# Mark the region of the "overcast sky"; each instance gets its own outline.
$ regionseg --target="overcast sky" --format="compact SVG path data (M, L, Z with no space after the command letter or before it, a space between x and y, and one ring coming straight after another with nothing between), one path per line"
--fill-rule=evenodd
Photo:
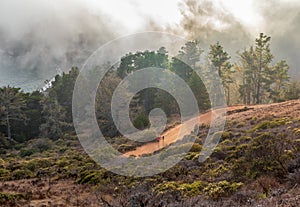
M299 59L300 49L300 0L271 0L267 1L257 0L111 0L107 1L101 0L0 0L0 85L12 85L31 88L40 87L44 80L52 77L60 70L66 71L73 65L80 65L92 52L106 42L115 38L137 32L150 31L164 31L182 35L190 39L198 39L202 42L204 47L219 40L234 58L236 51L245 48L252 44L261 31L272 36L272 48L277 59L287 59L292 67L292 75L296 76L299 72L300 58Z

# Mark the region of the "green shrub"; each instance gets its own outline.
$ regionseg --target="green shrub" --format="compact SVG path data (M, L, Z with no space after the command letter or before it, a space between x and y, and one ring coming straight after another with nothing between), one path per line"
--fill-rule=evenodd
M148 127L150 123L148 117L145 113L142 113L134 120L133 125L138 129L144 129Z
M196 196L201 194L203 189L206 184L202 181L196 181L190 184L188 183L186 183L179 185L178 190L182 191L185 194L183 195L190 196Z
M40 152L40 150L36 148L32 148L30 149L22 149L19 154L20 154L21 157L25 157L30 156L36 153Z
M299 128L295 128L294 130L293 128L293 133L296 135L300 134L300 129Z
M249 136L241 136L241 138L240 136L238 140L237 138L237 142L240 144L244 144L243 143L251 141L253 139Z
M214 169L209 171L209 174L210 176L215 178L220 176L225 173L230 171L230 169L226 167L222 164L220 164L217 166L218 167Z
M42 152L50 150L52 147L52 143L51 141L47 139L42 139L44 140L39 140L36 144L35 142L35 146L33 146L39 150L39 152Z
M279 118L281 119L266 120L259 123L251 130L248 132L251 132L259 130L265 130L265 129L278 127L282 125L284 125L290 123L288 118Z
M205 186L206 185L205 182L201 181L196 181L192 183L180 183L173 181L169 181L171 182L165 182L154 187L154 191L161 193L169 192L178 191L182 192L185 196L196 196L201 194L203 189Z
M28 179L34 177L34 173L32 172L28 169L18 169L12 172L12 179L17 180L24 179Z
M277 134L277 135L269 133L261 133L260 135L252 139L251 144L250 142L246 147L244 156L240 158L234 163L233 167L233 171L234 175L238 178L245 179L245 178L254 179L260 176L265 175L272 175L282 177L286 174L287 170L287 166L293 157L293 153L291 153L292 146L291 141L286 134Z
M201 152L202 148L202 145L198 144L199 143L194 143L191 149L190 148L190 152Z
M221 197L228 196L233 193L237 191L238 189L242 187L243 183L238 183L232 182L234 183L229 183L229 182L225 180L215 183L209 183L203 190L206 195L210 198L214 199L218 199Z
M4 168L0 169L0 180L8 180L10 176L10 171L6 169L2 169Z
M6 163L5 162L1 157L0 160L0 166L1 168L5 166Z
M110 177L108 176L108 172L107 172L104 170L95 171L91 171L87 170L89 171L85 171L81 173L80 172L80 177L76 182L79 184L94 184L92 185L102 184L104 185L110 182Z
M19 143L21 144L17 143L19 144L14 145L14 149L19 150L20 150L26 145L23 143Z
M231 151L229 155L226 159L227 160L233 159L233 158L237 159L243 157L241 156L245 156L246 150L248 149L249 145L250 144L240 144L239 146L235 147L235 149Z
M34 172L42 168L47 168L53 165L53 164L49 158L42 158L38 159L33 159L25 163L24 166L26 168L33 172Z
M226 131L222 133L221 137L220 142L231 138L233 137L233 134L230 132Z
M174 191L178 190L179 187L179 183L175 182L176 181L170 181L172 182L167 182L157 185L154 189L154 191L161 193L162 193L170 191Z
M218 160L223 160L227 157L227 153L224 147L221 146L217 146L213 151L211 155L211 158L214 158Z
M17 201L24 199L28 200L27 199L27 196L24 195L19 193L8 193L0 192L0 205L3 206L17 206Z
M56 165L61 168L69 165L69 163L70 165L72 161L67 157L61 157L58 161L57 159Z
M198 158L199 157L199 153L195 152L189 152L185 157L186 160L194 160Z

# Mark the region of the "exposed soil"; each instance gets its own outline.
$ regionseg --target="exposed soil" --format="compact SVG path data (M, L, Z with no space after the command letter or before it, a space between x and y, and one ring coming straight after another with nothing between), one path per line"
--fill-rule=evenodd
M165 136L164 140L162 139L158 142L151 142L136 148L135 150L125 153L126 156L138 156L136 157L146 154L150 154L163 148L181 139L186 135L190 134L190 131L186 130L185 132L181 132L181 136L179 136L180 131L183 127L183 124L179 124L174 127L164 132L161 136ZM252 114L253 110L266 107L270 106L268 105L262 105L250 106L238 105L240 106L235 106L229 107L225 110L227 110L227 119L235 119L236 115L242 112L247 112ZM195 119L199 119L199 124L202 125L210 125L212 117L212 111L209 111L203 114L202 114L198 117L192 118L194 119L187 121L192 123Z

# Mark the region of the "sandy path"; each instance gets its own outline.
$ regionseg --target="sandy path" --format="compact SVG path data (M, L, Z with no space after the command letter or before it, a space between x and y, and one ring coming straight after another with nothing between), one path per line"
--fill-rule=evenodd
M131 151L124 154L125 156L129 156L131 155L136 156L140 156L144 154L148 154L152 153L169 145L184 137L186 135L190 134L190 131L185 131L184 130L183 135L181 131L182 136L178 137L178 135L183 125L181 124L180 124L170 129L165 132L164 132L162 136L165 136L165 139L158 142L151 142L136 148L136 150ZM191 122L195 121L195 119L199 118L199 124L202 125L200 124L210 125L212 113L210 110L209 112L202 114L198 117L193 118L187 122L191 121ZM230 111L238 109L244 108L244 106L235 106L227 108L227 111Z

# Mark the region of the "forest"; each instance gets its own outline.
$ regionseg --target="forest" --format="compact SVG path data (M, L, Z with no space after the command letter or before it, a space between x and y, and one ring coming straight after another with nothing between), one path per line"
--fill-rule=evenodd
M156 51L137 52L133 54L127 54L120 60L120 64L116 69L111 69L99 86L96 103L97 118L102 127L110 138L118 135L110 116L110 101L114 90L124 77L133 71L149 67L155 67L172 71L181 77L191 88L197 99L200 111L204 111L210 108L210 102L206 87L214 87L214 85L201 80L195 71L199 71L210 81L217 73L221 78L226 95L227 106L242 104L250 105L257 104L267 104L298 99L300 95L300 82L289 77L289 64L284 60L274 63L274 56L270 50L271 38L261 33L251 48L238 52L238 58L235 63L219 42L211 46L206 56L204 56L204 51L196 40L187 42L178 53L178 57L169 57L167 52L163 46ZM72 93L79 71L78 67L73 67L70 72L57 75L47 90L28 93L23 92L20 88L2 87L0 92L1 108L1 119L0 132L2 136L13 142L21 143L37 137L45 137L57 140L65 132L72 131ZM141 92L132 100L131 114L135 126L140 129L148 127L147 115L154 107L161 107L168 116L180 113L176 101L167 93L158 89L148 89ZM199 58L203 59L202 63Z

